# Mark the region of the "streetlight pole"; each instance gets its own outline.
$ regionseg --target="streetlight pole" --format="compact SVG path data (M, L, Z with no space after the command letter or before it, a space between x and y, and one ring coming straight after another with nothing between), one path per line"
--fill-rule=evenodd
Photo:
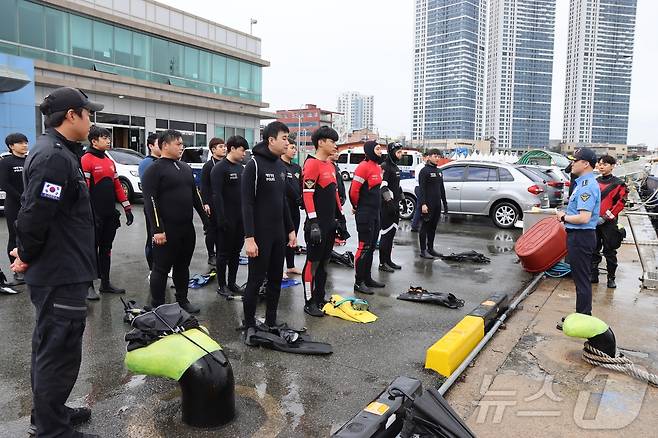
M256 24L257 24L257 20L253 18L251 18L250 21L250 35L253 35L253 25Z

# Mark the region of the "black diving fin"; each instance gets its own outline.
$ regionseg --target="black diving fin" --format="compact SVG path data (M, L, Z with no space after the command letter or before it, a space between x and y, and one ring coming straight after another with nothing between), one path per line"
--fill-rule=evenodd
M464 304L464 300L458 298L451 293L433 292L429 292L421 287L410 287L408 292L400 294L396 299L407 301L435 304L454 309L461 308Z

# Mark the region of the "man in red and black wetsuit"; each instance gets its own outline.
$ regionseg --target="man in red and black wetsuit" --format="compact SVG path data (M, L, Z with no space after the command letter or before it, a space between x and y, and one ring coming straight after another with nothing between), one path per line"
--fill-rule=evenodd
M305 240L307 244L307 258L302 273L305 301L304 311L311 316L321 317L325 315L321 309L325 303L325 287L327 276L326 266L329 262L337 231L341 238L345 240L348 236L346 228L346 224L337 190L337 184L335 166L329 157L336 151L337 131L324 125L312 134L312 141L316 150L315 156L309 156L304 165L303 172L303 200L307 218L304 226Z
M121 185L114 163L105 153L110 147L110 131L95 125L90 128L88 139L91 145L81 159L81 164L90 193L96 230L96 245L99 276L101 280L100 293L125 293L125 290L112 285L109 280L111 260L111 251L117 228L120 226L119 213L114 206L117 201L122 204L126 217L126 224L130 226L133 222L133 216L130 203ZM87 299L96 301L100 298L91 284Z
M601 193L601 201L599 221L596 229L597 245L592 258L592 272L591 283L599 283L599 265L602 260L601 249L606 260L607 274L607 287L612 289L616 288L615 277L617 266L617 243L614 235L618 232L617 225L619 213L624 209L628 191L624 181L612 174L616 162L615 158L609 155L604 155L599 159L598 166L601 175L597 179Z
M382 160L382 154L381 145L374 141L367 141L364 145L365 159L355 168L354 177L350 189L349 196L354 210L359 242L355 258L355 280L354 291L366 294L373 294L371 287L382 289L385 285L372 279L371 271L373 258L373 252L376 246L380 228L380 218L382 170L379 164Z

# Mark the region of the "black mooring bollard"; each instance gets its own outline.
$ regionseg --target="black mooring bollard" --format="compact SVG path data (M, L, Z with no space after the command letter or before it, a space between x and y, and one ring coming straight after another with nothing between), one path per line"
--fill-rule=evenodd
M179 380L179 384L182 391L182 421L191 426L201 428L212 428L222 426L233 420L235 416L235 386L232 368L222 350L217 350L211 354L206 354L191 365L185 372ZM215 356L218 360L214 359L211 355Z

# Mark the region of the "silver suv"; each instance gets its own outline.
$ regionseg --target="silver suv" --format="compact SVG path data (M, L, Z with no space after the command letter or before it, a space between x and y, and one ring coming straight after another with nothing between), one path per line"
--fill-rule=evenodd
M549 198L542 187L518 170L515 165L498 163L473 161L457 161L440 166L443 176L449 213L454 214L483 215L490 216L494 224L500 228L512 228L517 221L522 218L522 212L533 207L549 207ZM401 181L405 199L401 201L400 210L403 218L411 218L416 207L416 196L415 189L417 185L415 179Z

